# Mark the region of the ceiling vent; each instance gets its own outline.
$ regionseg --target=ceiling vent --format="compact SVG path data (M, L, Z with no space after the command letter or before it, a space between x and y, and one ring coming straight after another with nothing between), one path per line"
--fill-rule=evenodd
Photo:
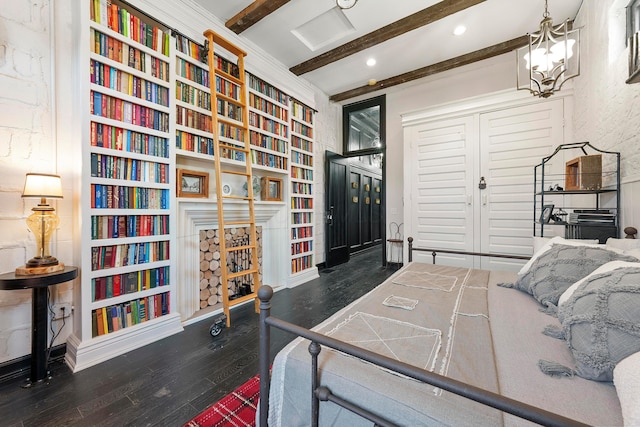
M331 43L341 39L356 30L340 8L335 7L290 31L313 52Z

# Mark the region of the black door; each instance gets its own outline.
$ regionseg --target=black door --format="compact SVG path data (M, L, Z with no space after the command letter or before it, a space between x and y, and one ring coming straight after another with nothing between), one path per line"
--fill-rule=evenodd
M347 225L347 202L349 170L349 166L348 159L336 153L326 151L326 165L327 169L326 174L327 178L326 201L326 265L329 266L340 264L349 261L349 247L347 233L348 229Z

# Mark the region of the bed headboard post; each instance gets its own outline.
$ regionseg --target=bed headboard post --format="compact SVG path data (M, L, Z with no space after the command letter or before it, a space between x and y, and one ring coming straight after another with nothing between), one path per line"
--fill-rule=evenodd
M270 326L265 322L270 315L271 304L270 301L273 295L273 290L269 285L264 285L259 288L257 295L260 301L259 346L259 364L260 386L259 415L259 427L267 427L270 380L270 374L269 370L270 360Z
M413 243L413 239L412 237L408 237L408 261L411 262L412 262Z

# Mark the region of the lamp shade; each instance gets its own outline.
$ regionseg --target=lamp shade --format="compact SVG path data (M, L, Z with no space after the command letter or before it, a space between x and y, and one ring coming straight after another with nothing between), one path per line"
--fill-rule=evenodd
M61 179L59 175L47 174L27 173L26 176L22 197L49 198L63 198Z

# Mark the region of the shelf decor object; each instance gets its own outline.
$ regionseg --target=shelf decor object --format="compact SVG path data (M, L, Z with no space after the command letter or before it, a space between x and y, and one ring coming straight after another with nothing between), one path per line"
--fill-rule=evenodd
M180 197L207 198L209 193L209 173L191 170L177 169L176 173L177 177L176 181L177 183L177 196Z
M50 273L64 269L64 265L59 263L57 259L50 254L50 239L60 221L53 207L47 203L47 198L63 198L60 175L27 173L22 198L41 198L40 203L32 209L33 213L26 220L28 226L36 238L37 246L37 254L27 262L25 268L16 269L16 274L41 274Z
M557 26L553 27L553 21L548 10L548 0L545 0L545 9L538 33L529 33L529 45L516 49L517 61L517 90L528 90L535 96L546 98L550 96L555 92L560 90L565 81L580 75L580 29L570 29L571 24L568 20Z
M594 155L587 155L575 158L566 163L565 190L597 190L601 188L602 184L602 155L598 154Z
M261 199L264 201L283 201L282 192L282 179L271 177L261 177Z

